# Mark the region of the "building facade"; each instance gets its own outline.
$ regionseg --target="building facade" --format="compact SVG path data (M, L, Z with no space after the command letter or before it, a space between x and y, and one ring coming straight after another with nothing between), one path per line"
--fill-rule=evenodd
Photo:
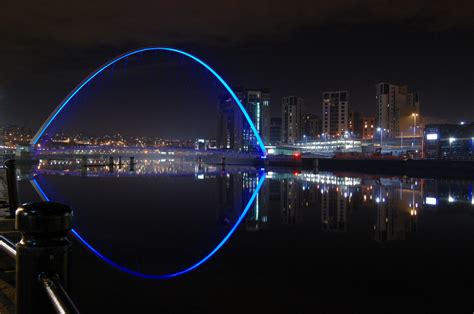
M419 110L420 106L418 92L410 93L407 86L401 86L383 82L376 85L376 106L377 110L376 115L376 128L386 136L391 138L398 137L402 134L411 134L419 132Z
M375 117L363 117L362 120L362 131L361 138L364 140L369 140L374 138L375 126Z
M219 105L218 128L217 141L218 148L230 149L240 151L258 151L258 144L255 135L240 109L231 96L227 94L219 99ZM270 97L270 92L266 89L246 89L240 88L236 90L236 94L255 126L260 136L265 143L269 142L270 132L270 121L269 117Z
M302 98L295 96L288 96L282 98L282 117L281 142L285 144L293 144L302 140L302 122L304 106L304 101Z
M270 121L270 136L269 143L272 145L277 145L281 143L281 138L282 122L282 118L277 117L275 118L271 118Z
M304 115L303 116L303 124L302 122L303 130L303 139L306 140L316 140L319 136L320 138L321 130L321 121L319 117L317 115L313 114L306 114Z
M351 137L361 138L362 134L362 121L360 115L360 113L356 111L349 111L349 115L348 130Z
M343 136L345 132L349 130L349 115L348 117L349 109L349 91L334 91L330 92L323 92L322 115L322 131L323 135L327 136L338 137Z
M455 124L435 124L427 125L424 130L424 145L423 149L425 158L430 159L466 160L474 160L474 123L461 125Z

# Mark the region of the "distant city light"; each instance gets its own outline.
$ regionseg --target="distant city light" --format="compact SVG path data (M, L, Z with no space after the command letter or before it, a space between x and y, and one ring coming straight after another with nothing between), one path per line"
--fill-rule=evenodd
M426 197L425 202L428 205L437 205L437 199L434 197Z
M426 137L427 140L437 140L438 138L438 134L436 133L429 133L431 134L427 134Z
M460 125L464 125L465 123L466 122L462 121L461 120Z
M450 137L449 140L450 145L452 142L456 141L456 138Z
M449 195L448 200L449 203L452 203L456 200L450 195Z

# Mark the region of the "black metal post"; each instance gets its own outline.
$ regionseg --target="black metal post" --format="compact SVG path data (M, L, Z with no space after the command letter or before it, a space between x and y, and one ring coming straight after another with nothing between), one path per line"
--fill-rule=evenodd
M16 229L22 233L22 239L17 245L16 276L16 314L43 313L54 313L54 308L47 293L39 280L44 275L56 278L65 291L69 291L69 279L71 243L67 238L67 234L72 227L72 219L73 213L70 207L62 204L51 202L40 202L21 205L16 212Z
M109 156L108 168L109 172L109 173L113 173L114 167L114 160L113 156Z
M9 217L15 217L15 212L19 205L18 184L16 172L16 162L14 159L10 159L5 161L6 173L6 177L8 193L9 203L9 210L10 212Z
M202 156L199 156L198 159L198 168L199 170L202 169Z
M130 158L130 171L135 171L135 160L133 156L131 157Z

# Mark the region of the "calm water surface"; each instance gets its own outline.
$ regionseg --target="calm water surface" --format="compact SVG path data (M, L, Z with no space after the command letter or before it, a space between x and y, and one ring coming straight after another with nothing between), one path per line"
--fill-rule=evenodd
M136 313L140 312L163 313L361 313L371 312L384 313L428 312L452 313L473 311L474 239L473 181L373 176L353 173L339 173L258 171L254 168L205 166L199 169L194 163L164 160L139 160L133 172L126 166L120 169L92 168L86 171L66 161L42 161L34 172L23 176L20 187L23 202L41 199L31 183L35 180L51 199L72 205L75 215L74 220L75 230L103 255L129 270L149 275L165 275L181 271L198 263L218 246L236 225L235 232L223 246L201 266L186 274L172 279L158 280L140 278L115 268L100 259L73 237L73 297L82 312Z

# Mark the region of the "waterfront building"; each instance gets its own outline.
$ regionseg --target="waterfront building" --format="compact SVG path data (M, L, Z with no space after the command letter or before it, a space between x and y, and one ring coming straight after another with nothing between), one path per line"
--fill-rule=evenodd
M375 124L375 117L365 117L363 118L362 119L362 131L361 138L364 140L369 140L374 138Z
M345 132L349 130L349 119L348 115L349 109L349 91L330 91L323 93L322 114L322 133L327 136L338 137L343 136Z
M362 121L360 117L360 113L356 111L349 111L348 131L351 136L351 137L355 137L360 138L362 135Z
M225 95L219 99L219 109L217 143L219 148L231 149L241 151L258 151L258 144L255 135L250 126L235 102L230 95ZM236 94L255 126L264 143L269 143L270 123L269 113L270 99L270 92L266 89L251 89L237 88Z
M276 117L278 118L271 118L270 121L270 134L269 143L272 145L276 145L280 144L281 140L282 119L283 118Z
M302 98L295 96L288 96L282 98L282 121L281 142L287 144L293 144L300 141L302 138L302 121L304 106L304 101Z
M384 137L390 137L392 138L400 136L401 133L415 136L419 135L420 116L420 111L419 94L416 92L410 93L407 86L401 86L383 82L376 85L376 106L377 110L376 115L376 128L382 132Z
M426 125L424 132L423 139L424 145L423 149L425 158L430 159L464 160L474 160L474 123L469 124L434 124Z
M317 115L313 114L305 114L303 117L303 124L302 122L303 130L303 140L306 141L310 140L314 140L320 137L321 131L320 126L321 128L321 121L319 117Z

